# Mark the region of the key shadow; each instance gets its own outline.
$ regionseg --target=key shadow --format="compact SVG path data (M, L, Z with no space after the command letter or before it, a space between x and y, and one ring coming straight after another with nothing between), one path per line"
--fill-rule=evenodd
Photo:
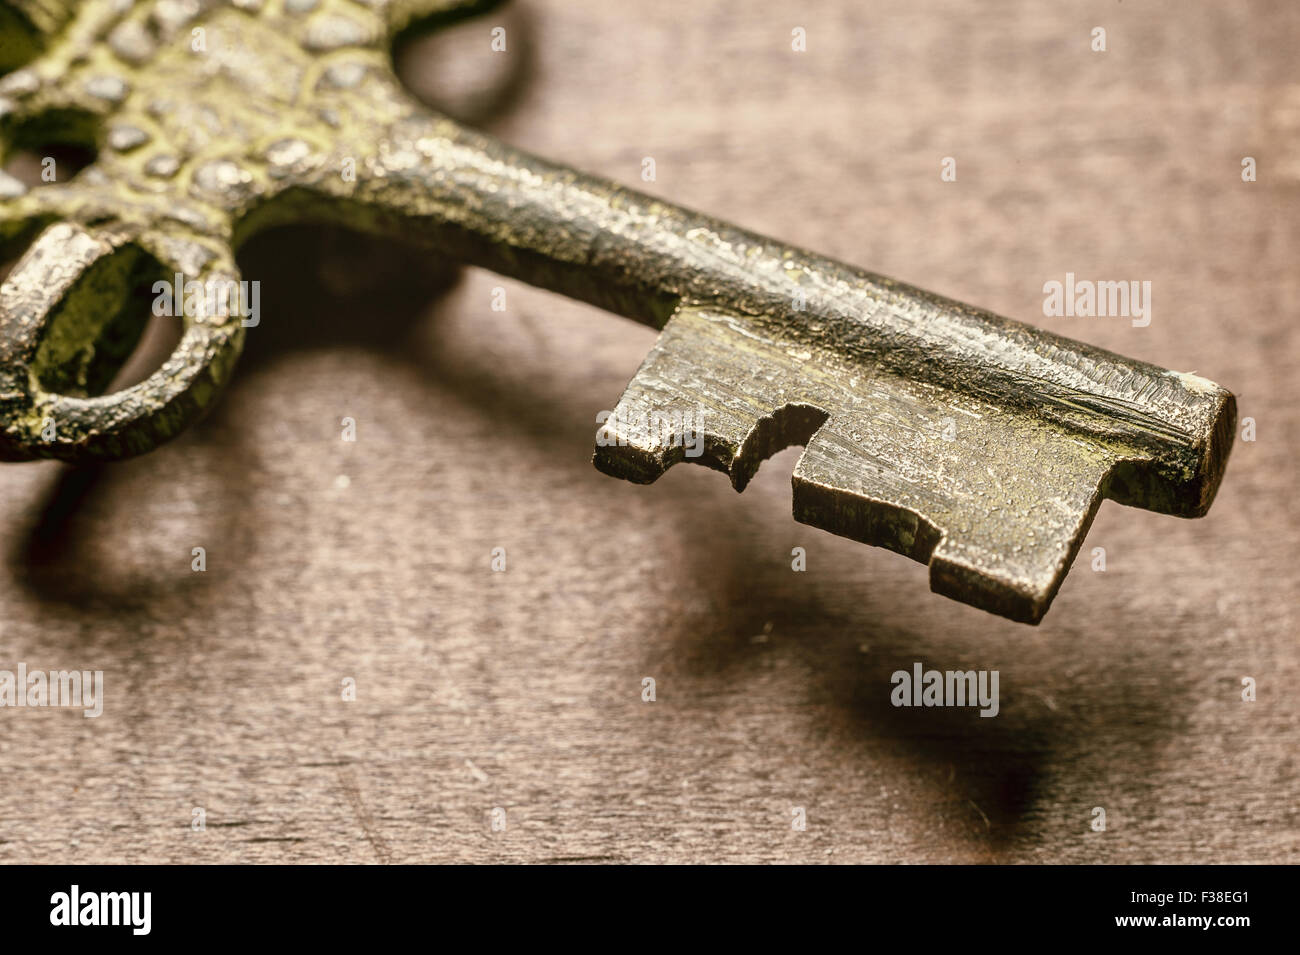
M984 862L999 862L1013 849L1033 848L1048 815L1067 814L1085 835L1092 803L1063 807L1048 780L1093 758L1107 739L1137 746L1142 766L1153 760L1179 729L1181 719L1165 705L1166 696L1190 688L1190 679L1162 662L1157 671L1093 660L1092 671L1071 680L1075 690L1058 703L1038 691L1033 677L1011 663L1040 654L1059 655L1088 640L1085 622L1071 625L1077 630L1034 646L1030 636L1006 631L1020 626L992 618L967 626L932 629L911 624L919 615L907 601L878 596L863 567L858 593L849 601L834 580L780 570L756 580L752 551L725 545L726 530L698 540L694 571L717 580L710 606L687 614L673 632L672 651L647 658L642 667L652 673L668 659L704 693L770 679L773 655L807 680L801 705L810 715L809 737L826 740L847 761L880 762L932 790L933 808L947 835L955 829ZM890 702L895 670L911 671L914 662L935 670L1000 669L1000 713L994 718L979 717L976 707L896 707ZM943 598L933 594L929 618L969 622L975 611L958 607L945 614ZM806 529L794 538L813 551L819 531ZM919 565L909 565L907 573L925 573ZM1011 648L1022 639L1028 644L1023 651Z
M526 4L506 3L484 10L468 19L444 26L436 16L431 23L418 24L396 37L392 53L393 66L408 91L428 106L470 127L486 128L498 124L514 113L525 97L537 69L534 17ZM503 29L508 48L498 53L484 38L489 26Z

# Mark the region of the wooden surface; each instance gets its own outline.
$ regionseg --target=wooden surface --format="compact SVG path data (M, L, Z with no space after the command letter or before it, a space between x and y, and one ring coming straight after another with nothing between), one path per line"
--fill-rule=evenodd
M841 3L795 14L783 2L656 3L628 10L594 0L532 0L406 52L412 85L522 147L633 184L651 155L658 179L642 188L777 237L1123 353L1214 379L1236 392L1259 440L1238 444L1209 518L1191 522L1104 504L1074 570L1041 627L1020 626L930 594L923 566L795 524L788 514L794 448L767 462L742 497L716 472L681 466L648 489L607 479L590 466L596 412L611 408L655 336L627 321L484 274L464 272L449 287L418 258L343 236L292 231L260 240L241 257L246 277L262 280L262 322L225 401L200 428L154 455L92 473L43 462L0 469L0 668L103 669L105 712L0 709L0 861L345 861L1262 862L1300 857L1295 473L1300 102L1294 55L1300 8L1278 3ZM935 669L999 669L1001 713L891 707L889 674L919 661ZM1153 322L1042 316L1043 285L1070 270L1081 278L1152 281ZM507 24L510 54L492 58L486 29ZM1259 182L1241 182L1241 157L1257 158ZM792 27L807 28L808 52L790 51ZM942 157L957 158L958 181L940 182ZM1109 51L1091 52L1089 32L1105 26ZM1241 702L1241 677L1258 681L1258 702ZM190 571L192 547L207 548L207 572ZM342 417L356 418L357 442L340 441ZM807 573L790 570L794 546L807 548ZM807 831L791 831L791 807L807 809ZM1107 572L1091 571L1091 548L1106 548ZM1107 832L1089 829L1095 806L1107 809ZM492 548L506 548L507 571L490 570ZM489 308L496 285L507 288L507 311ZM490 831L492 808L506 809L506 831ZM645 676L656 679L657 701L641 702ZM339 699L346 677L356 679L357 701ZM207 831L191 830L193 808L206 810Z

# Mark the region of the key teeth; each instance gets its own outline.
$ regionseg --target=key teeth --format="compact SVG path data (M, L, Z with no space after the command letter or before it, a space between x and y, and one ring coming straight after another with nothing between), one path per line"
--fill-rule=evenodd
M734 467L738 458L736 445L720 435L701 431L697 433L699 453L693 453L684 439L676 444L650 441L644 432L622 427L617 423L617 411L600 430L592 462L602 473L638 484L653 484L673 465L683 461L700 464L728 474L737 490L742 490L749 477L744 477L737 485L737 473Z
M887 548L921 563L928 563L944 534L938 527L918 511L806 478L801 472L802 456L792 478L793 516L799 522L820 528L861 543Z
M792 481L794 519L865 544L887 548L929 566L931 591L1017 622L1035 625L1041 622L1063 580L1092 517L1087 514L1070 546L1069 557L1055 567L1049 579L1039 579L1039 585L1013 574L998 574L964 560L943 529L920 511L866 495L833 487L802 477L797 466ZM736 489L741 492L763 458L774 454L772 436L780 432L778 414L761 420L738 449L716 435L706 435L704 454L691 459L681 446L650 445L614 428L605 434L606 443L598 444L592 461L601 472L640 484L651 484L675 464L685 459L727 473Z
M689 440L678 430L646 426L646 421L682 419L669 405L656 405L646 394L633 394L603 423L592 462L601 472L640 484L653 483L673 465L685 460L727 473L736 491L742 491L763 460L794 443L807 446L792 474L793 515L798 521L865 544L887 548L929 566L931 591L1018 622L1035 625L1041 621L1067 573L1098 504L1105 474L1073 475L1076 493L1071 497L1080 515L1069 538L1058 547L1059 559L1030 568L990 564L970 559L972 539L953 539L944 524L956 520L951 514L942 522L918 508L887 499L866 482L850 488L825 477L820 464L834 433L818 434L830 418L824 411L804 403L790 403L759 419L740 437L699 430L700 454L688 455ZM872 468L864 458L858 476L870 482ZM1050 542L1039 540L1033 546L1042 547Z
M658 453L654 450L626 446L598 444L593 457L593 464L602 473L638 484L647 485L655 482L673 463L665 453Z
M683 461L700 464L728 475L735 490L741 493L757 472L762 462L788 447L807 444L829 417L826 412L807 403L789 403L756 420L741 439L697 427L690 437L681 429L657 432L661 440L655 441L655 430L642 427L628 427L619 422L638 420L632 408L642 409L641 418L651 420L656 413L668 421L698 420L703 416L663 409L645 414L646 402L635 400L620 402L614 413L606 420L599 433L593 463L603 473L639 484L652 484L673 465Z
M868 545L889 549L930 567L930 591L1021 623L1037 625L1045 615L1070 566L1092 516L1087 514L1070 547L1069 557L1054 567L1049 578L1040 576L1037 583L1012 574L998 574L964 560L946 532L920 511L876 498L822 484L802 477L796 468L793 484L793 504L795 520Z
M931 592L936 593L1018 622L1036 626L1040 623L1050 606L1068 570L1068 564L1056 574L1047 589L1034 589L1014 581L990 575L944 553L942 541L929 562Z
M1020 489L1043 495L1013 498L993 512L982 510L980 493L947 497L942 480L927 485L914 469L918 461L889 460L865 451L845 458L845 433L833 425L813 437L795 469L793 484L794 517L799 521L869 545L887 548L928 566L931 591L1021 623L1038 624L1046 613L1071 566L1100 503L1109 467L1085 455L1067 462L1069 451L1061 450L1058 469L1042 485ZM1039 520L1038 515L1053 512L1062 517L1059 521Z

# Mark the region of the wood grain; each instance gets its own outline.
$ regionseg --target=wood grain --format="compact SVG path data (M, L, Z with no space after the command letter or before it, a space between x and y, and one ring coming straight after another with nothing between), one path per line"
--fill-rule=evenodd
M793 523L789 511L794 449L764 464L743 497L705 468L675 468L650 488L609 480L590 466L596 412L611 407L654 339L653 331L478 271L454 278L400 250L304 229L270 236L244 250L243 273L263 281L262 324L221 407L195 431L151 456L92 472L34 463L0 470L0 667L103 669L105 713L0 709L0 861L1286 862L1300 858L1296 618L1297 292L1300 102L1292 58L1300 11L1285 3L1003 4L978 10L954 0L827 5L794 15L780 2L647 4L634 14L594 0L532 1L405 52L412 81L517 145L899 279L1156 364L1199 372L1234 391L1259 440L1238 443L1210 516L1190 522L1105 504L1045 623L1030 629L934 596L916 563ZM1001 713L891 707L889 674L918 661L936 669L999 669ZM1076 275L1153 282L1153 323L1042 317L1042 284ZM482 53L494 23L509 26L510 62ZM1241 157L1257 158L1259 182L1241 182ZM1107 53L1088 49L1093 26L1108 29ZM808 30L808 52L790 51L792 27ZM656 182L638 182L643 156L656 158ZM957 182L939 180L942 157L957 158ZM190 571L192 547L207 548L207 572ZM1243 676L1258 681L1258 702L1241 702ZM342 417L356 418L357 442L340 441ZM807 831L791 831L791 807L807 809ZM791 571L793 547L807 548L808 571ZM1107 809L1107 832L1089 829L1094 806ZM1091 571L1091 548L1106 548L1106 573ZM492 548L506 548L506 572L490 570ZM490 830L492 808L506 809L506 831ZM506 288L507 311L490 309L495 286ZM339 699L345 677L356 679L356 702ZM641 702L645 676L656 679L656 702ZM190 829L193 808L206 810L207 831Z

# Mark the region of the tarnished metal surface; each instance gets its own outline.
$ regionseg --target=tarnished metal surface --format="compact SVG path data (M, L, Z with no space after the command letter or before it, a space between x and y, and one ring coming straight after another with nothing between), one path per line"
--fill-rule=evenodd
M26 190L0 179L0 238L9 244L36 239L0 292L0 458L112 459L151 450L201 415L228 378L246 332L238 315L186 314L184 339L168 362L145 382L116 394L98 395L130 338L130 317L121 305L143 284L178 273L212 287L237 280L232 250L256 230L287 222L328 221L424 243L431 251L581 298L664 330L603 430L595 464L606 472L644 483L684 456L685 421L703 434L702 462L727 472L739 490L765 456L793 443L808 445L793 475L797 519L929 563L933 590L1015 619L1034 623L1046 611L1102 497L1185 517L1205 514L1223 474L1235 420L1233 396L1206 379L1157 368L1024 326L794 248L525 154L430 112L403 90L390 69L391 38L415 22L440 22L490 4L332 0L160 0L148 3L28 1L10 4L2 63L24 60L24 34L45 51L0 81L0 136L11 145L61 131L97 145L99 159L73 181Z

